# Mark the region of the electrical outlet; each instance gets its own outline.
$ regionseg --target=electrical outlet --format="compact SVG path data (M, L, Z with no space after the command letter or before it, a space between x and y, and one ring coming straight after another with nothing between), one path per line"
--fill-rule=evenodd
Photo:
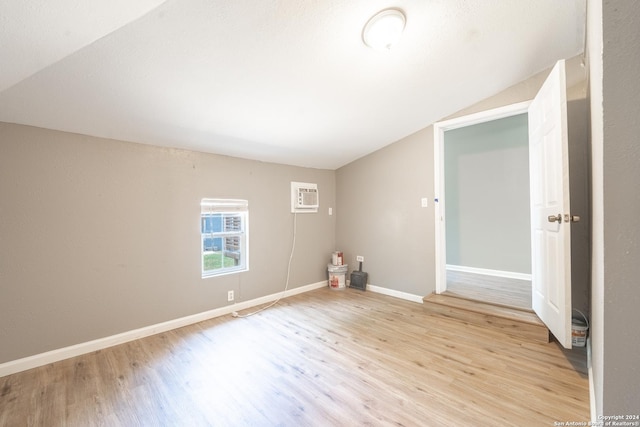
M228 292L228 300L229 302L234 301L234 292L235 291L231 290L229 291Z
M356 256L356 261L359 262L364 262L364 257L362 256Z

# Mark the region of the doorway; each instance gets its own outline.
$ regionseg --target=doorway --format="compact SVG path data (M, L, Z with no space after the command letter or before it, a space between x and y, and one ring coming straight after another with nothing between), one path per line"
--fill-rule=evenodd
M531 247L530 196L527 110L529 103L521 103L435 124L436 172L436 190L439 216L436 236L438 244L437 259L436 289L438 293L448 293L466 298L531 310Z

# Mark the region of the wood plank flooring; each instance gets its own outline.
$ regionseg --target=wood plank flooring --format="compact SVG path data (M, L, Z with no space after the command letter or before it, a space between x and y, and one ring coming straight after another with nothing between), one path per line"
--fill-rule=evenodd
M5 377L0 378L0 426L378 426L550 426L555 422L588 421L589 411L585 353L578 350L564 351L554 342L543 344L526 343L493 331L428 314L422 305L378 294L349 289L333 290L325 288L284 299L278 305L246 319L225 316Z
M434 293L423 298L424 306L426 310L445 317L458 320L468 324L473 324L505 333L519 339L533 342L548 343L550 337L549 330L533 311L492 304L470 299L460 298L446 292L442 294Z
M531 295L531 281L493 276L459 271L447 270L447 292L461 297L485 302L530 310L532 306Z

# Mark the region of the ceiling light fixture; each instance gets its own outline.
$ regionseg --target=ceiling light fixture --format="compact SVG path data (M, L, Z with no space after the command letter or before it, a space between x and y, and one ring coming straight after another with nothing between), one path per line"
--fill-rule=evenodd
M387 51L399 41L405 26L406 20L405 14L402 10L394 8L389 8L379 12L369 19L365 25L362 34L363 42L370 47L379 50Z

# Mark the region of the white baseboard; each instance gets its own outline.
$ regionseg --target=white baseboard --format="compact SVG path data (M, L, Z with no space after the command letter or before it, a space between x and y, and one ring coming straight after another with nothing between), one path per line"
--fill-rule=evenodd
M0 364L0 377L23 371L72 357L88 353L149 336L164 332L224 315L273 301L279 298L291 296L328 286L327 280L295 288L286 291L226 306L200 313L160 323L110 336L70 346Z
M446 270L465 272L500 277L516 279L525 280L531 280L531 274L498 270L480 268L446 264Z
M592 358L591 337L588 337L586 341L587 351L587 365L589 385L590 409L591 420L594 425L598 425L597 422L600 421L597 417L597 412L595 392L593 373L592 364Z
M382 294L398 298L422 304L423 302L423 296L420 296L407 293L387 288L371 285L367 285L367 290L373 292Z

